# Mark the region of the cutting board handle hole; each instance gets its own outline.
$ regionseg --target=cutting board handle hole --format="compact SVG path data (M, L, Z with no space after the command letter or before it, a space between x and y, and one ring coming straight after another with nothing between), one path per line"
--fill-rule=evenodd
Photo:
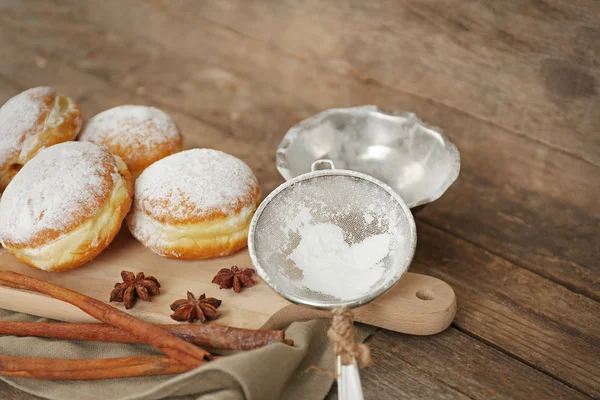
M416 293L417 298L421 299L422 300L432 300L434 296L432 291L428 289L421 289L423 290L418 290Z

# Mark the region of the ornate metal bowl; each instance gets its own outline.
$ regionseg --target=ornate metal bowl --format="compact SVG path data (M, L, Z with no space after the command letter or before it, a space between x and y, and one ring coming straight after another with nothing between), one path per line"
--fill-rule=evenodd
M291 127L284 137L277 150L276 159L278 171L287 180L311 171L311 164L318 159L331 159L337 168L358 171L375 177L392 187L413 211L439 198L457 178L460 170L460 155L456 147L440 129L427 125L412 113L384 111L375 106L364 106L326 110Z

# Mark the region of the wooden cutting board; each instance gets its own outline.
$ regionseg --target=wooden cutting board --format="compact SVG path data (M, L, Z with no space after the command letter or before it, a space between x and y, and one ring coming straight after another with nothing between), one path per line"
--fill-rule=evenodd
M120 272L126 270L136 273L142 271L147 275L155 276L161 282L161 295L152 298L151 302L138 301L133 309L127 311L135 316L152 323L173 323L169 306L176 299L185 298L187 290L197 295L203 294L223 300L218 323L237 327L275 329L282 328L293 321L327 317L330 313L293 305L281 297L257 277L258 284L237 294L230 290L221 290L210 281L219 269L236 265L241 268L252 267L247 249L228 257L201 261L185 261L163 258L145 248L123 229L108 249L90 263L71 271L55 273L49 273L32 268L20 262L5 250L0 248L0 268L17 272L48 281L80 292L97 299L108 302L109 294L115 283L121 281ZM396 286L383 296L369 304L354 310L355 317L357 321L400 332L418 335L435 334L447 328L455 316L456 308L455 294L450 286L439 279L419 274L407 273ZM74 306L39 294L0 286L0 308L12 310L64 321L77 322L97 322ZM125 310L121 303L110 303L121 309Z

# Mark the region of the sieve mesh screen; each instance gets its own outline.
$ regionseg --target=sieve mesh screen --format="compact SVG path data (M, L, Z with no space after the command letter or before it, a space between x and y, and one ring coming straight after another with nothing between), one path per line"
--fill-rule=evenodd
M327 307L336 302L353 302L361 299L334 296L326 290L312 290L302 281L306 272L292 259L294 252L299 246L308 227L323 224L333 224L343 230L343 241L350 247L365 250L360 244L372 237L389 237L389 250L377 265L382 275L377 275L373 284L368 289L373 293L391 281L396 281L407 269L414 250L414 242L411 238L414 234L414 223L411 216L393 194L375 182L348 174L327 174L314 176L294 183L280 191L265 204L255 224L252 238L256 261L268 277L268 283L281 293L298 302ZM350 294L352 285L368 275L373 279L373 271L367 271L368 266L358 271L358 275L340 265L339 272L331 284L347 286ZM323 265L327 264L331 267L331 260L323 260ZM369 258L364 254L358 254L358 259Z

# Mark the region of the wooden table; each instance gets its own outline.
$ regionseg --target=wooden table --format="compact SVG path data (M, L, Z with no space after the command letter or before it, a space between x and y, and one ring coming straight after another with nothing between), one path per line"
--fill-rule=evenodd
M459 313L449 330L432 337L414 337L380 330L368 340L377 365L363 372L364 391L369 399L430 398L507 398L542 399L600 397L600 2L593 0L483 1L479 0L329 1L309 0L121 1L0 1L0 103L26 88L48 84L74 97L88 117L110 107L126 103L157 105L171 114L183 130L188 147L214 147L237 155L253 168L267 193L283 181L274 167L275 150L284 132L294 123L325 108L374 103L386 108L412 111L446 131L462 152L461 176L445 196L417 216L419 244L412 271L438 276L453 285L459 300ZM0 398L34 399L1 383Z

